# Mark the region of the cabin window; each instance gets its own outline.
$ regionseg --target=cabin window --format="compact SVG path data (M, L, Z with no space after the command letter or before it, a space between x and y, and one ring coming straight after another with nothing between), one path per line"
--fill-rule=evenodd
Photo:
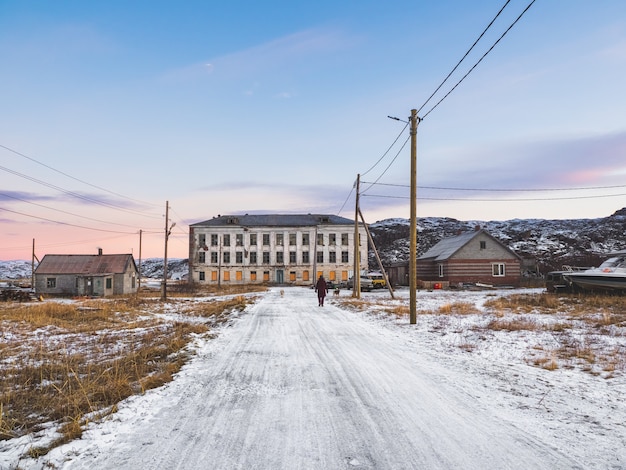
M106 284L106 289L111 289L112 287L112 279L110 278L106 278L105 282Z
M492 275L495 277L501 277L505 276L505 264L503 263L493 263L492 266Z
M486 241L480 241L480 249L482 250L486 249Z
M439 264L438 267L438 273L439 277L444 277L444 266L443 264Z
M49 288L56 288L56 278L47 278L46 281L46 287Z

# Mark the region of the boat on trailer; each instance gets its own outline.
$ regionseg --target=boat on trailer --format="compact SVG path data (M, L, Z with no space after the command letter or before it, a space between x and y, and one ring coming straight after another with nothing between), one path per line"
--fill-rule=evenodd
M604 261L600 266L580 271L563 272L563 277L567 282L581 289L590 290L619 291L626 291L626 250L610 254L611 257Z

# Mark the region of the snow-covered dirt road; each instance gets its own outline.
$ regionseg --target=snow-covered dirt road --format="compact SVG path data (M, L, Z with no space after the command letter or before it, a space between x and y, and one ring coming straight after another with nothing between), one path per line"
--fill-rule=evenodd
M574 460L533 436L533 431L500 419L496 411L463 391L463 384L449 378L443 366L420 357L392 332L329 304L319 308L313 291L289 287L282 296L277 288L271 291L213 340L209 341L175 381L155 393L130 399L144 403L139 414L127 416L123 405L115 421L99 425L84 436L85 440L64 447L62 469L373 469L582 469ZM89 433L98 433L98 437L89 439Z

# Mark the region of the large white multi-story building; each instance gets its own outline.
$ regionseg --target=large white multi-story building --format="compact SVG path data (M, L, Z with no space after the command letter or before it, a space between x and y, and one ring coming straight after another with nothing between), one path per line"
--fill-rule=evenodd
M322 274L327 280L337 282L346 281L353 275L355 250L355 224L353 220L337 216L312 214L302 215L272 215L237 215L217 216L212 219L190 225L189 240L189 274L191 282L226 285L231 284L266 283L309 285ZM359 266L361 271L367 271L367 236L364 226L358 225Z

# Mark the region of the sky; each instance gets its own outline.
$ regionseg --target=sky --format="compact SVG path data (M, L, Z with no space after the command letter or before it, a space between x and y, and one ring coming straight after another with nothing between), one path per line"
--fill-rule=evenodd
M188 257L188 225L226 214L265 213L326 213L355 218L355 181L360 177L359 206L366 222L410 217L411 144L407 122L413 108L420 118L416 140L418 217L450 217L462 220L556 219L605 217L626 206L626 92L626 3L621 0L585 1L499 0L427 2L333 1L303 2L112 1L108 2L4 0L0 3L0 171L0 260L28 259L54 253L133 253L135 257L163 257L168 227L168 257Z

